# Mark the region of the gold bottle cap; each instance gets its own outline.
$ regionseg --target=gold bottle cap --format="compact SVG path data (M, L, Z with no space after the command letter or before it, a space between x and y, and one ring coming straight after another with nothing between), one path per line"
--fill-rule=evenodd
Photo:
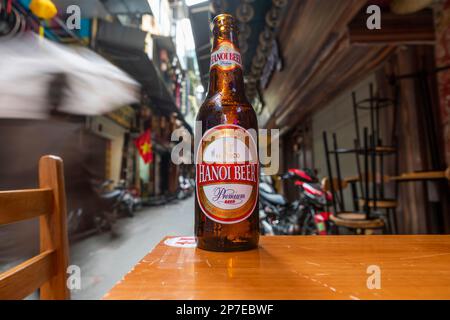
M215 16L212 23L211 27L213 31L216 30L232 30L237 33L239 32L237 26L235 22L235 18L230 14L220 14L216 16Z
M231 14L220 14L216 16L215 16L213 20L213 22L214 24L222 22L223 23L227 22L230 23L234 23L235 19L234 18Z

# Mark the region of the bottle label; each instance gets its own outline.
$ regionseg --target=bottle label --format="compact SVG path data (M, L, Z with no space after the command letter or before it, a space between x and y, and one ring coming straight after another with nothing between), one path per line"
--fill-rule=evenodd
M242 127L235 125L220 125L208 130L203 136L199 144L196 157L196 186L197 200L202 211L208 218L218 223L231 224L240 222L248 218L253 212L257 203L258 195L259 165L256 142L250 133Z
M218 69L228 71L237 67L242 68L241 55L239 52L231 42L227 41L223 41L214 49L211 55L211 64L210 62L211 69L215 67L220 68Z

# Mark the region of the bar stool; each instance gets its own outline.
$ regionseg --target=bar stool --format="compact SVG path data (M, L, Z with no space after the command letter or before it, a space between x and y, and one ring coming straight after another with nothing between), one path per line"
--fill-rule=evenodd
M355 181L345 181L342 177L340 166L339 154L347 151L338 149L336 134L333 134L333 142L334 150L330 151L328 144L328 137L326 132L323 132L323 136L326 158L328 174L328 178L326 178L322 181L324 190L330 191L333 195L332 206L333 204L334 213L330 218L336 226L343 227L353 230L357 234L362 232L367 234L367 230L378 229L385 229L386 225L384 219L372 215L371 208L368 203L364 203L362 212L360 209ZM358 177L363 195L365 199L370 199L368 180L369 175L368 170L368 154L367 133L364 145L365 163L365 184L363 185L360 177ZM353 210L347 210L344 199L344 191L350 183L352 187L351 190L353 201ZM330 154L334 154L337 178L334 178L330 159ZM359 153L359 150L354 151Z

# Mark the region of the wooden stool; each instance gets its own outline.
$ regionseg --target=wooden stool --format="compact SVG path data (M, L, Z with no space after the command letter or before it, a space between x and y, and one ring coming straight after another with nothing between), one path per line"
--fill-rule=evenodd
M337 216L333 215L330 216L330 220L334 222L336 226L344 227L350 229L354 229L358 232L358 231L362 230L362 233L367 233L368 230L379 229L384 228L385 224L384 220L380 219L367 219L365 214L350 212L340 212Z
M385 227L385 223L383 219L376 218L374 219L368 219L366 214L361 212L355 211L341 211L337 210L334 215L330 215L330 220L337 226L355 230L356 233L366 233L367 230L377 229L381 229ZM327 177L322 180L322 186L325 191L329 191L333 189L335 193L344 189L348 187L349 183L346 181L340 181L340 183L338 179L333 179L332 186Z

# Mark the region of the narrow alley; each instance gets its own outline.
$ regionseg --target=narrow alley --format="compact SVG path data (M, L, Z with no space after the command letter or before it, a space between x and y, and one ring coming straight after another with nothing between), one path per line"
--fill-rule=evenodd
M109 232L87 238L76 243L71 248L71 259L70 264L79 266L81 270L81 290L72 291L72 299L99 299L113 287L138 261L155 247L161 239L168 235L193 235L194 211L194 198L190 197L186 200L172 203L162 206L145 208L137 213L133 219L126 218L119 220L117 229L120 234L117 238L111 238Z

